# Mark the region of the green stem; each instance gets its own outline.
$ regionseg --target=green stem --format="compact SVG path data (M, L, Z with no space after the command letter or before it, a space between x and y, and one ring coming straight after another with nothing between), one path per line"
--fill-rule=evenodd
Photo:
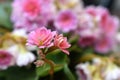
M68 80L76 80L74 76L68 67L68 65L66 63L64 66L64 72L65 74L68 78Z
M37 75L36 74L35 80L39 80L39 76Z

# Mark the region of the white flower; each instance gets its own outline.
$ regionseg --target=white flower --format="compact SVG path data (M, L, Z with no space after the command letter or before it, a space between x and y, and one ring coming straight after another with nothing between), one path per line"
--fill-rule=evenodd
M13 31L12 34L12 35L17 36L23 37L27 38L27 31L24 29L17 29Z
M106 58L99 58L95 57L97 58L92 59L92 63L82 63L78 64L76 68L77 70L78 80L120 80L120 68L115 64L110 60L112 59Z
M35 59L35 58L34 54L26 49L25 46L19 45L15 45L13 46L7 49L9 50L6 50L13 53L11 53L15 58L16 65L21 66L19 67L24 66L25 66L29 64L30 63L32 63Z
M113 64L109 63L108 62L109 65L105 71L106 72L102 73L104 78L104 80L120 80L120 68Z
M91 64L87 63L83 63L85 64L82 63L80 65L79 63L76 67L77 71L76 72L78 76L78 80L82 80L80 79L85 80L92 80L92 78L89 68L88 70L88 66Z
M20 53L19 52L18 57L16 61L16 64L21 67L21 66L25 66L34 61L35 60L35 56L32 54L34 53L28 52L24 53Z

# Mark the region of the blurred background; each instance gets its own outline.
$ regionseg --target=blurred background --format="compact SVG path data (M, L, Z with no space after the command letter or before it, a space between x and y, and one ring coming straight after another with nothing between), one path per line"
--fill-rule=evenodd
M19 0L0 0L0 80L120 80L120 44L116 46L115 44L116 51L103 53L99 51L95 51L93 45L89 47L84 47L80 44L79 43L79 37L82 38L80 34L80 36L76 38L76 32L75 32L71 30L71 31L67 33L63 31L63 32L58 29L58 33L63 33L68 39L72 46L69 50L70 51L70 55L69 56L60 51L56 51L51 54L47 55L47 58L53 60L57 65L55 68L54 76L53 79L50 79L51 75L49 75L50 66L48 64L44 64L46 65L41 67L35 67L37 66L33 63L38 59L39 59L35 47L30 48L26 47L26 42L27 36L29 32L19 31L14 31L14 24L18 19L18 23L20 18L22 21L21 17L25 18L27 17L19 16L19 12L15 12L20 10L16 8L11 6L11 5L14 1L18 1L19 3ZM120 0L79 0L79 2L81 2L80 6L76 6L79 14L79 10L81 10L81 5L83 5L83 10L87 7L93 5L97 7L98 6L102 6L106 8L107 8L110 13L109 15L110 19L114 17L110 15L113 15L120 19ZM19 53L24 53L24 49L29 55L21 56L20 54L20 58L17 54L17 58L12 61L14 61L12 65L2 66L4 62L2 62L3 59L7 57L11 57L10 55L6 55L9 53L3 51L5 51ZM77 13L76 8L73 10L71 9L71 5L67 5L67 8L60 5L62 4L53 3L57 8L56 12L58 13L62 11L62 8L69 9L70 9L74 12L75 10ZM46 27L57 31L57 29L53 24L55 20L50 20L46 25L51 27ZM90 40L92 41L91 37L89 41L89 38L82 41L83 44L88 41L88 45ZM92 21L88 19L91 17L86 18L86 15L82 14L88 21ZM118 43L120 43L120 31L119 34L117 38L119 39ZM11 17L12 11L13 13L12 17L14 18L17 20L11 20ZM10 58L5 60L5 61L9 62L9 60L13 60ZM19 30L19 26L16 28L15 26L15 30ZM39 22L37 18L33 23L36 21L36 23ZM28 20L28 24L33 22ZM82 16L78 14L77 17L81 17ZM81 23L84 22L84 18L83 20L82 18ZM78 0L72 0L75 1L75 5L77 1ZM108 24L107 27L110 26L108 20ZM103 45L107 43L103 41ZM69 1L73 2L71 0L67 0L65 1ZM14 13L17 16L14 17ZM51 0L45 0L48 1L53 1ZM94 20L91 22L95 23ZM58 0L58 2L63 0L61 0ZM13 45L18 45L16 46L18 47L14 46ZM12 8L14 8L14 12ZM53 14L56 16L57 14ZM65 16L65 20L67 20L66 18ZM115 25L113 24L113 26L117 26ZM108 30L109 32L109 28L107 28ZM114 31L118 31L120 30L116 30ZM23 18L23 23L24 21L24 19ZM17 18L15 18L15 17L19 17ZM120 28L116 28L119 29L120 29ZM115 36L116 38L116 33ZM54 9L53 12L54 13ZM20 24L21 22L18 25Z

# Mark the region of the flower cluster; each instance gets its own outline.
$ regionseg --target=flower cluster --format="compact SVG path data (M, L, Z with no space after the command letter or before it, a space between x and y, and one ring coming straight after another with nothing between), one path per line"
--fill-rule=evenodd
M14 26L16 29L21 28L26 29L28 32L37 28L41 26L46 26L51 22L53 22L53 24L55 27L57 29L64 32L68 32L75 29L77 26L77 16L73 11L73 7L74 9L74 11L77 12L77 9L80 8L81 8L79 1L79 0L74 1L70 0L64 0L66 1L60 0L56 0L58 1L52 0L28 0L30 1L26 0L22 0L18 1L19 0L14 0L12 4L12 9L13 9L11 17L11 19L14 24ZM78 5L78 7L75 7L75 5ZM71 8L71 9L68 8L72 7Z
M99 6L97 7L93 6L89 6L85 8L83 8L83 4L81 0L79 3L79 0L42 0L32 0L26 1L28 0L23 0L17 1L19 0L14 0L12 4L12 8L13 8L11 19L14 24L14 26L16 29L20 28L25 29L29 32L32 30L36 30L34 29L39 28L42 26L47 26L47 28L50 28L60 32L71 34L71 32L74 33L80 37L78 41L80 47L91 47L95 49L93 50L99 53L107 53L111 51L112 51L116 44L116 36L118 33L119 19L116 17L111 15L107 9L103 7ZM53 44L49 44L49 42L45 45L47 46L51 46ZM35 43L37 46L45 43ZM53 33L51 33L51 38L53 37ZM40 47L45 47L43 46L42 46Z
M79 78L78 80L82 80L80 79L85 80L97 80L95 79L100 80L119 80L120 78L119 74L120 76L120 68L111 61L111 59L107 58L94 58L93 60L92 58L92 63L87 62L85 63L78 64L76 67L76 72Z
M55 47L57 49L58 48L67 54L69 54L69 53L66 49L70 47L70 45L67 41L67 39L65 36L64 38L62 34L58 35L55 31L51 31L50 29L46 29L45 27L40 27L42 28L39 28L35 30L30 32L28 36L27 45L32 45L36 46L40 48L46 48Z
M80 20L79 31L78 31L81 37L80 40L80 44L84 46L89 46L93 45L96 51L100 53L107 53L112 50L114 45L115 45L115 36L117 35L119 27L118 28L119 24L119 21L117 17L111 16L107 9L106 9L102 7L98 7L90 6L86 8L85 9L85 14L83 14L80 18ZM82 16L84 19L85 20L82 20ZM85 16L87 15L87 17L84 17Z

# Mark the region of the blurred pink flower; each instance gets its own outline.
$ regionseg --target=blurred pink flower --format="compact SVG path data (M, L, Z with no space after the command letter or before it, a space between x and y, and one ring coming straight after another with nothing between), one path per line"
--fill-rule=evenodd
M65 36L64 38L62 34L59 35L57 34L54 39L54 46L56 46L57 47L65 53L69 55L69 53L66 49L70 47L71 45L67 42L67 38Z
M14 23L14 28L17 29L24 29L28 32L29 32L35 29L41 27L39 26L43 26L47 24L46 20L44 19L35 18L37 19L35 20L27 20L29 19L25 20L20 20Z
M85 13L81 13L78 15L79 23L78 23L80 28L90 28L94 27L93 17L89 14L84 12Z
M90 6L86 8L86 12L92 16L93 16L93 17L95 20L97 25L96 26L101 29L101 31L104 35L109 36L114 36L116 33L118 29L119 21L116 17L110 15L109 11L105 8L100 6L96 7L92 6Z
M96 7L94 6L88 6L85 10L86 12L95 17L99 19L101 19L103 15L104 16L107 15L105 16L109 15L109 11L105 8L101 6Z
M64 32L68 32L77 28L77 18L75 14L71 11L69 10L64 10L66 11L62 11L59 13L58 14L55 20L54 24L57 29L63 31Z
M31 16L38 15L40 13L41 9L40 2L37 0L31 0L27 1L27 0L26 1L24 0L23 5L23 11L30 15Z
M77 42L81 45L79 46L85 47L89 46L93 46L94 42L95 42L95 38L92 36L87 36L85 37L80 37L79 41Z
M56 10L54 4L52 0L14 0L12 4L12 12L11 19L14 24L14 27L17 28L23 28L29 31L32 30L36 29L35 28L40 26L41 24L42 26L46 25L49 20L53 18ZM27 27L29 26L29 28L25 28Z
M13 61L13 57L9 52L2 50L0 50L0 69L6 69L10 66L12 65Z
M101 39L96 41L95 46L95 48L96 52L103 53L107 53L111 51L113 47L114 43L114 40L110 38L104 37L106 38L101 38Z
M78 26L76 30L77 34L78 34L83 37L87 37L85 36L90 37L91 37L91 36L95 38L98 38L100 36L101 32L101 31L96 22L97 21L95 21L93 16L85 12L80 14L79 15L78 17L79 21L78 19L79 23Z
M103 31L104 35L108 36L111 37L109 36L114 37L115 36L118 30L119 25L119 21L118 18L111 16L107 17L102 17L100 24L99 24L102 31Z
M34 45L40 48L42 48L49 47L53 45L52 41L56 33L55 31L51 32L51 30L44 28L46 27L42 27L40 28L39 28L29 33L27 43L27 45Z

